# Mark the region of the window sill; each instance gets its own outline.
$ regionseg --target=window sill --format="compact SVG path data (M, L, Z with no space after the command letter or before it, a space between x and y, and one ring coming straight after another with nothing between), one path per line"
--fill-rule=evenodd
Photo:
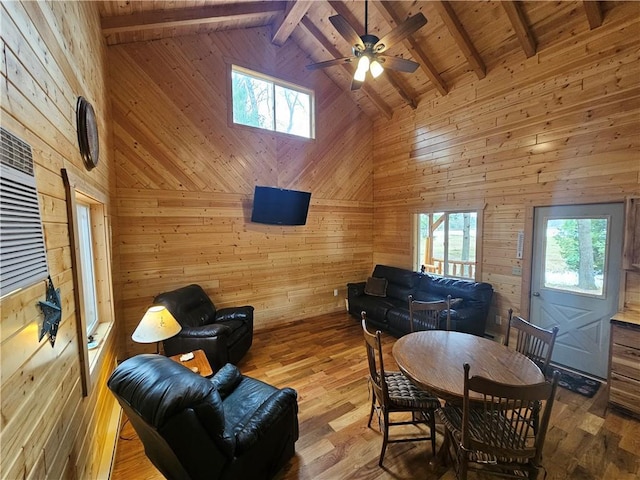
M98 344L95 348L88 350L89 370L92 377L92 383L93 381L93 375L96 368L101 362L105 352L105 346L112 331L114 322L111 321L107 322L103 322L99 324L96 331L92 337L97 340Z

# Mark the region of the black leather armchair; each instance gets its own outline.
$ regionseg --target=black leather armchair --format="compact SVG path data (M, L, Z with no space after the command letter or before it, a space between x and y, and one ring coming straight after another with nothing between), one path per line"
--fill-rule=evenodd
M200 349L204 351L210 364L215 371L227 363L237 364L251 347L253 336L253 316L254 308L250 306L224 308L217 310L205 291L199 285L193 284L178 289L160 294L154 298L154 303L165 306L182 326L182 330L175 336L163 341L165 353L170 356Z
M294 445L299 435L297 414L298 410L296 392L289 388L278 389L261 381L242 375L234 365L227 364L211 379L204 378L165 356L147 354L129 358L116 368L108 381L108 385L127 415L144 446L146 455L164 476L170 480L227 479L271 479L295 453Z

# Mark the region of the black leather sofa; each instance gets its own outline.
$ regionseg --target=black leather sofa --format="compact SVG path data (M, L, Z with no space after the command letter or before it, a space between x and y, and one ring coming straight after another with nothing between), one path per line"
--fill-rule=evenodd
M182 326L182 330L175 336L163 341L164 350L167 356L185 353L200 349L204 351L210 364L215 371L228 363L237 364L247 352L252 344L253 334L253 316L254 308L250 305L217 309L203 289L198 284L191 284L172 291L161 293L154 298L154 304L164 305Z
M290 388L279 389L258 380L242 375L234 365L227 364L210 379L204 378L177 362L159 355L147 354L136 356L122 362L114 371L108 381L108 386L119 402L143 444L148 458L167 479L177 480L246 479L272 479L295 453L294 445L299 436L297 394Z
M359 319L362 311L366 311L368 321L374 326L395 336L400 337L410 332L408 295L412 295L415 300L434 301L446 299L450 295L452 299L451 316L451 329L480 336L484 335L487 317L493 293L491 284L438 276L385 265L376 265L371 277L386 279L386 290L382 296L378 291L376 296L365 293L366 282L347 283L348 313ZM445 329L446 319L443 311L440 328Z

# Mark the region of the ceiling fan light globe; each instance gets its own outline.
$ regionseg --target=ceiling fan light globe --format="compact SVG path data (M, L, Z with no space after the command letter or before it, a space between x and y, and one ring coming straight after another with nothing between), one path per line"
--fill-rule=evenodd
M359 68L358 68L355 73L354 76L354 80L356 80L358 82L364 82L364 81L366 77L366 70L362 70Z
M384 69L382 65L376 60L374 60L370 65L370 72L373 78L377 78L378 77L383 73Z
M368 56L367 55L363 55L359 58L357 70L366 73L367 70L369 70L370 64L370 60Z

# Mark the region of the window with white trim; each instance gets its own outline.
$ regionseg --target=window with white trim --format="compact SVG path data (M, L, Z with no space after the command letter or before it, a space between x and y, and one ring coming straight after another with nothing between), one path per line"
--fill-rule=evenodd
M451 277L476 280L478 276L477 244L480 238L479 215L477 211L462 211L460 212L449 212L421 213L417 215L416 229L416 255L416 269L430 273Z
M314 92L309 89L266 75L237 66L232 64L231 71L232 107L233 123L283 133L294 135L310 139L315 137L314 106Z
M78 235L79 255L81 266L81 272L83 288L83 298L87 337L92 337L98 326L99 321L94 260L94 256L92 236L91 210L89 205L78 200L76 205L78 218Z
M111 242L110 219L107 206L108 197L106 193L96 189L81 178L64 169L61 173L65 184L71 246L72 268L74 275L74 297L75 303L83 395L88 396L100 370L99 364L105 359L106 346L109 341L114 324L114 318L111 265Z

